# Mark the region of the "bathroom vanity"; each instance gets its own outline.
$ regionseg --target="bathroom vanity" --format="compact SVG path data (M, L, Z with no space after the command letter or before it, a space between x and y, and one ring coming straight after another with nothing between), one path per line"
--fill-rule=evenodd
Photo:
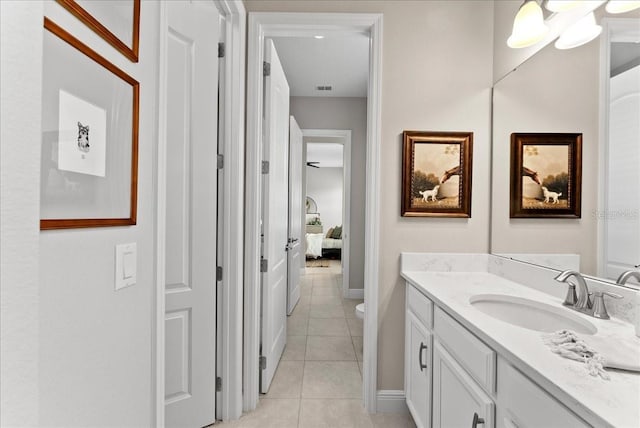
M564 327L579 331L578 335L606 357L611 352L640 359L640 338L636 337L632 324L613 317L609 320L599 320L562 307L562 298L546 293L544 286L557 287L562 293L566 287L562 284L547 283L536 289L500 275L500 270L526 271L541 268L528 266L504 267L505 260L492 255L421 255L404 253L402 257L402 275L406 282L405 372L406 403L418 427L453 427L457 426L490 428L545 427L640 427L640 373L606 369L610 380L589 375L583 363L563 358L552 352L543 341L544 335ZM514 307L523 309L499 319L492 313L490 304L483 308L482 303L495 301L517 302ZM537 305L552 311L551 324L545 324L544 316L531 317L525 304Z

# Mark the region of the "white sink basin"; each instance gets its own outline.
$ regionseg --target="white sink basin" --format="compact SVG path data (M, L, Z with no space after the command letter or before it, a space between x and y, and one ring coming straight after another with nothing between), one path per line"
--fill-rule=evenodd
M554 332L561 329L571 330L577 333L593 335L597 332L597 328L590 322L573 313L567 308L554 306L528 299L508 295L490 294L473 295L469 300L472 306L490 316L507 323L528 329L543 332Z

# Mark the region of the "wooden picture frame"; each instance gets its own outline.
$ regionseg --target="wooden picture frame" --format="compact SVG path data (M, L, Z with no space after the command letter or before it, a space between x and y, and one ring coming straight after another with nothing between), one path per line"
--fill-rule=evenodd
M403 131L402 197L401 215L407 217L450 217L471 218L471 211L472 162L473 144L473 132L466 132Z
M510 208L510 218L581 218L582 133L511 133Z
M73 0L55 0L62 6L102 38L134 63L138 62L139 42L140 12L140 8L141 0L129 0L131 3L131 18L127 17L124 19L116 13L121 11L113 8L112 5L119 5L126 6L126 1L122 0L118 2L82 2L83 7L79 1ZM112 25L123 22L126 23L131 20L131 34L122 35L121 31L114 29ZM86 10L89 6L93 8L92 10ZM112 26L106 23L111 22ZM130 12L126 11L127 16ZM131 39L126 41L122 39Z
M137 209L138 137L139 109L139 83L53 22L45 17L43 73L41 185L40 226L41 230L132 225L136 225Z

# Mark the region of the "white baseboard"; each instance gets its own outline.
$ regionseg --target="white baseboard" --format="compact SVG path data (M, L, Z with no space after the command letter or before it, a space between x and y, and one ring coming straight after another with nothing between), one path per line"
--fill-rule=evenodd
M405 399L405 394L403 390L377 390L377 405L376 409L378 413L392 413L407 414L409 413Z
M350 299L364 299L364 289L347 289L344 297Z

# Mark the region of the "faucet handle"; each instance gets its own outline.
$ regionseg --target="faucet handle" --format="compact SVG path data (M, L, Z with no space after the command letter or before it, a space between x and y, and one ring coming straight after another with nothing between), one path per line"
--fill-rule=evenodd
M576 284L570 281L566 281L568 286L567 291L567 292L563 305L568 306L575 306L575 305L577 301Z
M604 291L606 292L599 291L594 292L595 299L593 305L593 315L595 318L606 319L610 318L607 312L606 307L604 301L604 295L614 298L621 299L624 297L620 295L615 293Z

